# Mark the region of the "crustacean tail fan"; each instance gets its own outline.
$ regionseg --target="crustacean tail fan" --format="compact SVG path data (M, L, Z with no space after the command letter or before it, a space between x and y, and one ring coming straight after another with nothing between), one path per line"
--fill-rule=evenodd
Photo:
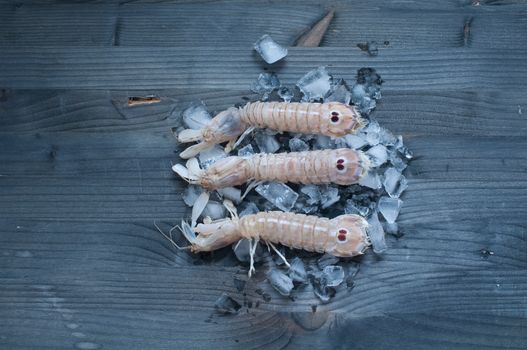
M178 133L177 138L180 143L186 143L200 141L202 140L202 134L201 129L184 129Z
M172 170L185 180L191 184L195 184L199 183L200 176L203 171L200 167L197 158L191 158L186 162L186 167L180 164L177 164L172 167Z
M186 159L193 157L197 155L201 152L213 147L213 146L214 145L209 143L201 141L203 142L198 143L187 148L182 152L179 155L181 158Z

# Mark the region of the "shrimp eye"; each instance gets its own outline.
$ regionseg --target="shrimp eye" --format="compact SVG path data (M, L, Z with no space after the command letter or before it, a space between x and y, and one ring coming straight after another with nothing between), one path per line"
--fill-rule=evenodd
M345 159L338 159L337 161L336 168L340 171L344 170L345 169L344 160Z
M337 237L338 241L343 242L345 242L347 239L347 230L343 229L339 229Z
M336 123L339 121L339 113L334 111L331 114L331 122Z

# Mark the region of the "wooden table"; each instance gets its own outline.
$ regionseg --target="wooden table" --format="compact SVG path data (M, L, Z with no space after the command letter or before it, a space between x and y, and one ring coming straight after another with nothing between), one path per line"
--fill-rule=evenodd
M55 2L22 0L1 2L0 12L0 349L202 349L219 348L259 349L296 348L333 349L518 349L527 347L527 16L527 6L520 0L376 1L328 1L323 7L316 1L167 1ZM374 115L386 128L403 135L416 156L407 174L410 185L398 223L405 234L400 240L388 236L389 250L383 255L366 254L352 292L339 292L331 303L312 308L318 301L309 290L299 293L294 303L269 290L272 299L267 303L258 292L267 285L253 278L242 293L237 290L232 276L242 274L227 252L200 260L176 250L154 229L154 220L166 229L184 215L181 194L184 185L169 170L178 153L171 131L181 111L194 101L203 100L213 112L254 97L247 87L265 69L277 72L283 83L293 85L304 72L325 64L332 73L353 82L358 67L372 66L384 77L383 99ZM330 3L337 11L320 48L292 48L285 61L267 68L251 49L253 42L266 32L286 46L318 19ZM253 307L244 306L237 316L217 316L212 305L223 291ZM161 103L129 107L128 96L159 95ZM381 46L378 57L370 57L355 44L375 39Z

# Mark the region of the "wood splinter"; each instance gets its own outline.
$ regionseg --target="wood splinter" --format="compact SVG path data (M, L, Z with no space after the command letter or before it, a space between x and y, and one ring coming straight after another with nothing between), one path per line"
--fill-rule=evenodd
M130 97L128 99L128 105L131 106L141 105L148 104L158 103L162 100L158 97L153 95L149 95L149 96L140 97L136 96Z
M334 16L335 12L332 8L320 21L319 21L308 31L299 37L296 42L294 46L301 47L318 47L322 39L328 28L330 23Z

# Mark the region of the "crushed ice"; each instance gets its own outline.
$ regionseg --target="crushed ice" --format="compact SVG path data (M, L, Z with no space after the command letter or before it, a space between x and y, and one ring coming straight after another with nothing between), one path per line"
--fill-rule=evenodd
M277 43L272 39L269 35L265 34L254 44L254 48L260 55L268 64L272 64L282 59L287 56L288 50Z
M353 103L367 120L367 125L356 134L334 139L325 136L275 132L270 130L258 129L246 136L239 146L227 155L223 147L217 145L199 155L200 166L205 169L215 162L229 155L249 156L259 152L273 153L294 152L345 147L363 151L368 155L371 163L371 171L356 184L350 186L298 184L271 182L256 183L245 197L241 197L248 185L214 191L202 215L214 219L228 217L228 213L221 204L222 199L230 199L235 203L240 217L264 211L277 210L331 218L343 214L356 214L365 217L369 223L368 234L374 253L379 254L389 249L384 234L400 236L397 220L404 202L399 198L409 185L403 173L414 154L404 145L402 136L394 135L370 116L381 97L382 79L373 68L361 68L358 72L356 81L351 87L342 79L332 77L325 67L318 67L300 78L296 85L297 91L282 86L276 73L261 73L251 87L252 91L260 95L261 100L296 102L305 101ZM276 246L288 259L291 266L286 266L280 258L261 243L257 243L254 259L259 264L270 260L265 257L273 256L271 265L266 272L267 281L280 295L292 297L299 286L311 285L314 295L322 302L328 302L342 289L351 289L359 266L357 262L345 261L329 254L319 255ZM199 129L210 120L210 115L203 103L199 101L182 112L182 120L185 127ZM264 37L254 46L264 59L271 61L283 58L287 52L276 46L270 37ZM237 261L248 266L250 244L247 238L232 246ZM221 312L236 313L240 305L227 295L222 295L216 305ZM189 185L182 195L186 205L191 207L203 191L199 186Z

